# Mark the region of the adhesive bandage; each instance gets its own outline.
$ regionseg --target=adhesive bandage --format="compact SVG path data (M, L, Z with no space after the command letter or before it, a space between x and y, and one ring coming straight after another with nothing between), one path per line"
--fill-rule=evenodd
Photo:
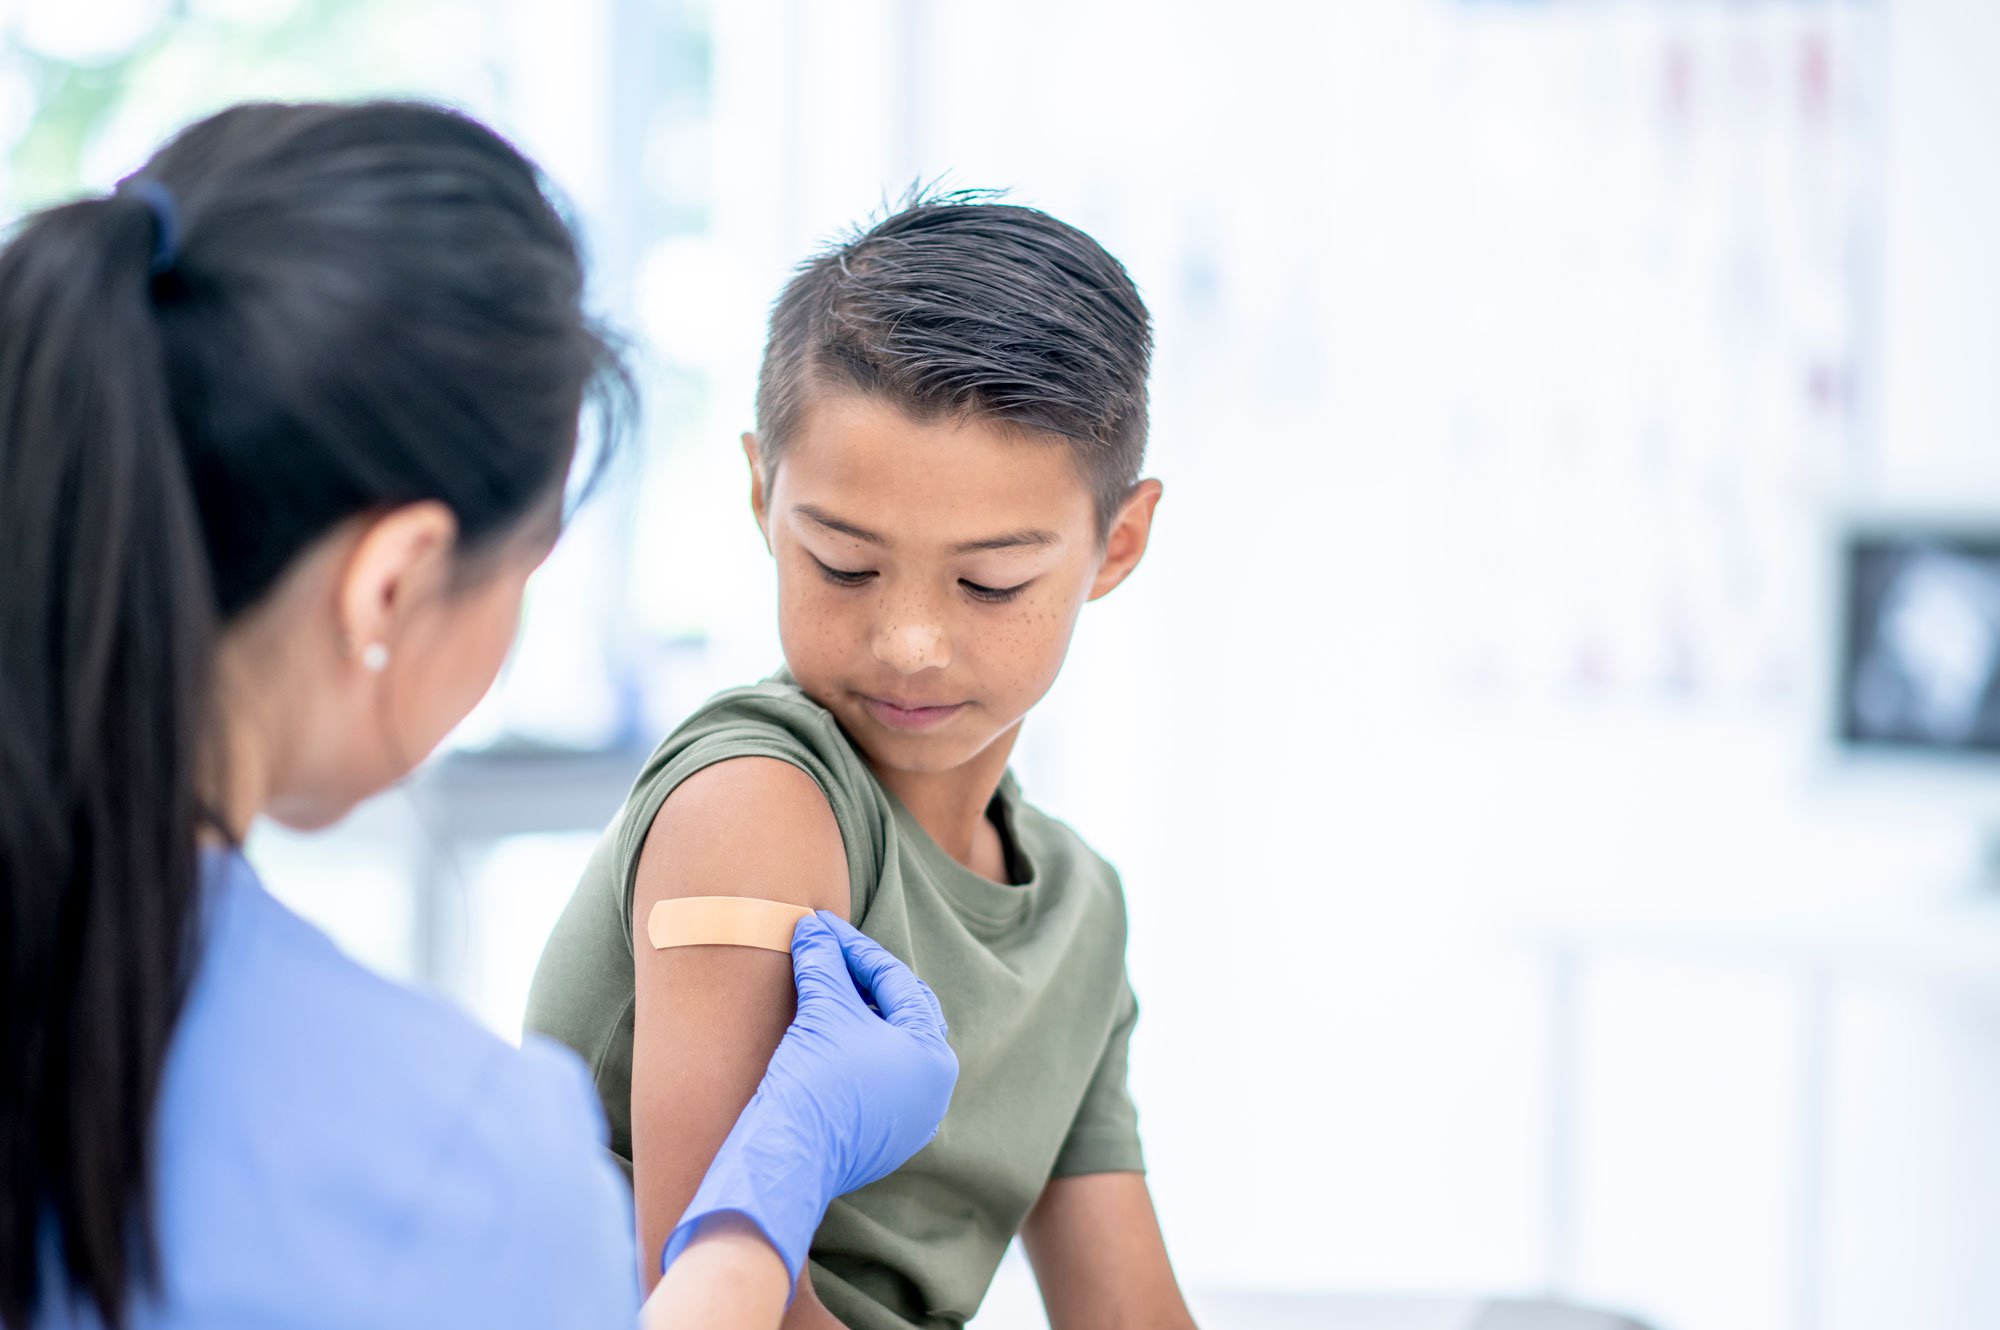
M654 905L647 919L647 936L655 949L708 945L744 946L789 953L797 921L814 912L806 908L779 902L739 897L689 897L661 900Z

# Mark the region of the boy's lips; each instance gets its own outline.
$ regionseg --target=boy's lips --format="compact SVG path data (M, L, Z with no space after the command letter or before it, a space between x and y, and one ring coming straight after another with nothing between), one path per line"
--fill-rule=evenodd
M945 703L939 704L912 702L905 704L863 694L862 700L872 716L880 723L899 730L921 730L935 727L958 713L966 703Z

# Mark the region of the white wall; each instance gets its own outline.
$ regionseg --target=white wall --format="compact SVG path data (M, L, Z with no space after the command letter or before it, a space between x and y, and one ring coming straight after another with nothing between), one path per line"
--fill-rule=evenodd
M1993 66L2000 53L2000 8L1974 0L1893 0L1889 53L1892 106L1888 160L1889 197L1883 346L1886 375L1884 418L1886 491L1922 502L1960 502L1966 493L2000 496L2000 158L1992 139L2000 120L2000 87Z

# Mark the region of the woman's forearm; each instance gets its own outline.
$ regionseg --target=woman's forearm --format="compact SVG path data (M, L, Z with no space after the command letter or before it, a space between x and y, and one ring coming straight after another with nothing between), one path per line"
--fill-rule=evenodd
M792 1285L784 1262L762 1233L742 1216L726 1214L704 1221L694 1240L679 1254L644 1305L640 1320L642 1330L777 1330L785 1312Z

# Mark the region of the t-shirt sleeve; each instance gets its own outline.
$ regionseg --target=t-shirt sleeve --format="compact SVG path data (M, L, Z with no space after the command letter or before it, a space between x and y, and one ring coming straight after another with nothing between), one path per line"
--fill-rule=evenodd
M631 1201L622 1178L604 1148L604 1120L584 1068L569 1051L531 1037L522 1050L496 1049L478 1092L441 1148L424 1211L390 1251L383 1285L400 1289L385 1305L410 1309L398 1325L476 1325L492 1330L570 1330L633 1325L640 1301ZM355 1278L376 1278L376 1272L355 1271Z
M646 836L665 801L680 784L707 766L742 757L764 757L785 761L808 774L825 795L840 831L848 862L853 914L862 913L879 876L883 854L881 829L870 817L860 787L871 778L830 722L802 704L770 699L751 692L692 720L658 749L635 785L617 831L616 866L622 921L630 937L633 882Z
M1051 1171L1051 1178L1114 1172L1144 1172L1144 1161L1137 1125L1137 1111L1128 1088L1128 1063L1130 1039L1138 1018L1138 1003L1128 979L1121 986L1118 1012L1083 1099Z

